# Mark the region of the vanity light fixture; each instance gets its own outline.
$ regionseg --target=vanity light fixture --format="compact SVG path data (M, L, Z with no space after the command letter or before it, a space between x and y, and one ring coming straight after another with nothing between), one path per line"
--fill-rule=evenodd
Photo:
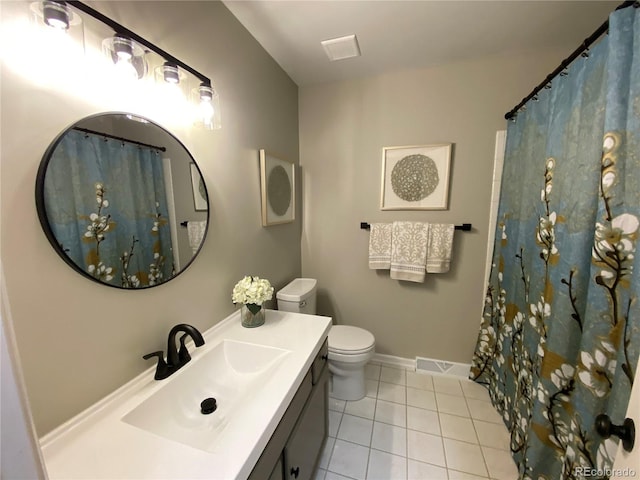
M121 61L130 61L133 56L133 44L132 40L122 36L116 34L111 40L111 44L113 45L113 51L120 62Z
M49 26L61 30L68 30L70 25L70 13L66 4L66 2L62 1L47 0L43 2L42 9L44 22Z
M65 82L69 76L73 77L77 70L77 61L82 59L85 52L84 27L81 16L69 6L68 2L53 0L39 0L29 4L30 21L32 30L29 31L30 43L35 49L34 54L39 58L38 63L39 67L48 72L59 80Z
M162 95L166 96L168 101L170 97L177 101L181 102L188 98L189 94L189 87L186 74L178 65L170 61L166 61L161 65L155 68L155 81L164 93Z
M162 73L162 77L165 82L172 84L179 84L181 79L180 74L179 67L171 62L165 62L163 66L159 69Z
M78 32L77 30L82 30L82 21L79 15L73 12L69 7L67 2L59 0L41 0L30 4L30 10L32 14L32 18L36 24L51 27L51 30L64 33L74 33L83 39L84 36L82 31Z
M211 86L211 80L196 70L149 41L115 21L82 2L74 0L63 1L57 0L43 0L39 5L39 14L44 20L46 24L63 29L68 28L69 24L74 25L74 19L79 18L69 7L79 10L111 28L115 34L112 38L106 39L103 43L103 49L108 51L113 62L117 65L122 65L132 73L131 65L135 71L138 78L142 78L147 72L145 56L148 52L153 52L164 59L164 64L156 68L156 79L163 82L178 85L186 78L186 72L197 78L201 83L201 87L207 87L198 96L200 103L207 102L205 110L214 110L211 123L215 125L220 123L219 110L216 105L218 95Z
M102 43L103 52L107 57L111 59L118 69L125 75L135 79L141 79L147 74L147 64L145 56L146 52L138 43L133 41L128 37L117 33L111 37L106 39Z
M192 96L194 100L199 102L198 109L195 122L196 126L209 130L221 129L219 96L209 82L202 82L193 92Z
M199 96L201 101L211 102L212 98L213 98L214 92L210 84L205 84L203 81L198 88L198 90Z

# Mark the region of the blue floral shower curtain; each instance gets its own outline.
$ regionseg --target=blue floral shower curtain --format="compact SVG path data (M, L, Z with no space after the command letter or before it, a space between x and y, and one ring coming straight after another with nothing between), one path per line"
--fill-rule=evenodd
M71 129L64 136L56 148L50 160L45 181L45 202L49 223L57 240L73 262L91 276L104 283L125 288L136 288L155 285L169 279L173 274L173 259L167 213L167 205L162 158L157 150Z
M636 254L640 220L640 16L637 8L626 8L610 14L609 35L592 47L588 57L574 61L566 75L554 78L552 88L544 90L509 124L492 271L470 377L487 386L492 400L510 431L512 452L522 479L548 480L594 478L607 478L618 445L611 439L605 441L595 432L594 419L599 413L607 413L615 424L623 421L640 351L640 264Z

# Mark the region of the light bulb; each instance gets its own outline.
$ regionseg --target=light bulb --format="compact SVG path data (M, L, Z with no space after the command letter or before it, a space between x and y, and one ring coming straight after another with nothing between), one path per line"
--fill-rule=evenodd
M208 81L206 82L203 81L198 88L193 90L193 94L196 95L199 100L195 113L195 125L208 130L220 129L219 108L219 101L217 93Z
M138 73L133 65L129 59L125 59L119 58L115 65L116 72L119 77L125 79L138 79Z
M199 119L206 128L212 128L213 124L213 120L215 111L213 106L210 100L202 99L199 105L198 109L198 113Z
M115 35L113 39L113 48L115 53L118 58L118 61L127 61L132 59L133 55L133 42L128 38L117 35Z
M103 40L102 45L104 55L114 63L119 76L123 77L140 79L144 77L147 71L147 65L144 51L138 44L128 37L117 33L116 34Z

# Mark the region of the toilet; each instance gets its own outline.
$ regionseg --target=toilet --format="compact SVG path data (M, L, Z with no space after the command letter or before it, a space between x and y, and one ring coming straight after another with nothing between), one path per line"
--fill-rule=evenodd
M369 331L355 326L339 325L333 325L329 331L328 340L328 363L331 376L331 396L338 399L351 401L358 400L364 397L366 392L365 385L364 368L374 355L375 349L375 338ZM316 314L316 294L317 280L310 278L296 278L276 294L278 310L308 314Z

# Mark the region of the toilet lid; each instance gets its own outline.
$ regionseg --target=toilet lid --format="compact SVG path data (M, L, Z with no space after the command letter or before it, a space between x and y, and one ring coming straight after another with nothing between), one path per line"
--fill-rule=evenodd
M369 331L355 326L335 325L330 328L328 339L328 344L329 350L337 353L352 354L362 353L364 351L370 350L375 344L375 338Z

